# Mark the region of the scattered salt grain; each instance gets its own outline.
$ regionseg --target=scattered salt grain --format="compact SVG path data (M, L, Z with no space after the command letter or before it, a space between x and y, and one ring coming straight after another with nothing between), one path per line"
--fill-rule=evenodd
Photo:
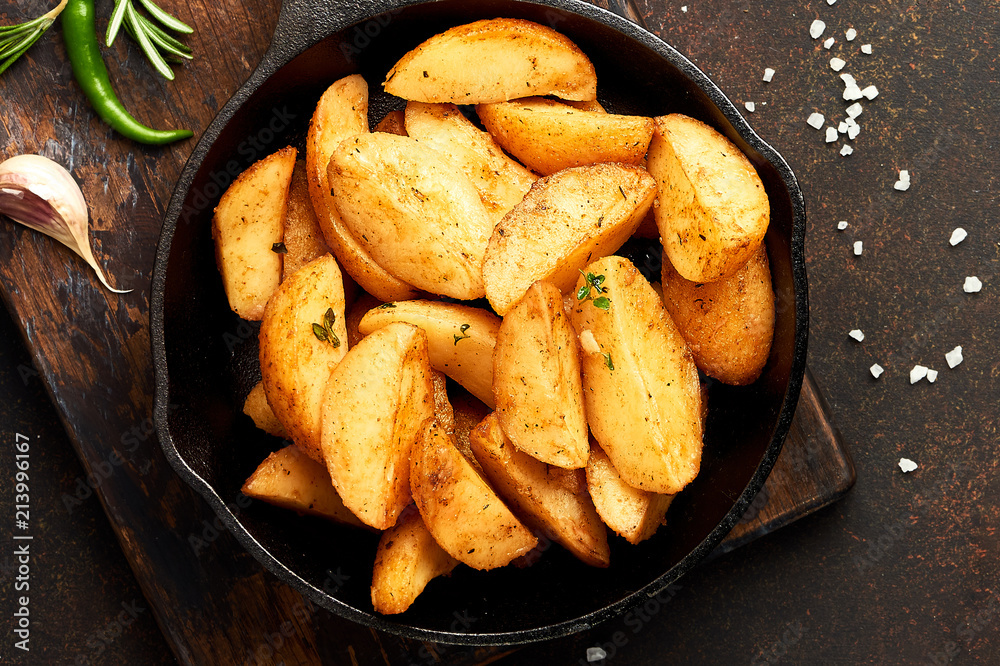
M861 91L862 95L867 99L871 100L878 96L878 91L876 85L869 85Z
M915 365L911 370L909 374L910 383L914 384L927 376L929 368L925 366L919 365Z
M863 332L859 329L854 329L849 332L849 337L859 342L863 341L865 337Z
M861 256L863 251L863 241L855 241L853 245L853 252L855 256Z
M831 6L835 4L837 0L827 0L827 4Z
M775 70L771 68L765 68L763 76L763 81L768 82L772 81L773 75L775 74Z
M870 371L874 378L877 379L882 375L884 371L883 367L876 363L870 367Z
M910 178L908 170L900 170L898 180L894 184L894 189L901 191L905 191L909 189L910 183Z
M683 6L682 5L681 10L683 13L687 13L688 12L688 8L687 6Z
M845 122L848 128L859 126L855 119L854 118L849 116L849 117L845 119Z
M838 72L843 69L847 62L837 57L835 57L830 60L830 66L833 70Z
M846 221L839 221L837 227L838 230L842 231L847 229L848 227L848 222Z
M849 145L844 145L841 150L840 154L845 157L850 155L854 152L852 147ZM857 246L861 243L857 243L855 249L855 254L861 254Z
M963 362L964 358L961 346L957 346L952 350L944 355L950 369L954 368Z
M861 129L859 125L855 124L855 125L848 127L848 138L853 141L858 135L860 133Z
M852 41L856 38L857 34L857 30L850 28L845 32L845 36L847 41Z
M817 112L813 112L808 118L806 122L811 126L818 130L822 128L825 121L825 119L823 115Z
M838 126L838 132L842 134L846 134L849 130L849 126L845 121L841 121Z
M591 647L586 650L586 657L588 662L593 662L603 660L607 657L606 651L599 647Z
M913 471L917 469L918 465L913 461L907 458L900 458L898 465L903 473L908 473Z
M856 82L855 78L849 73L843 73L839 75L842 80L846 86L855 86Z
M836 128L829 125L826 129L826 134L825 139L827 143L837 142L838 137L838 133Z
M847 107L846 111L849 117L853 119L860 115L861 115L863 109L861 103L856 103Z
M872 46L869 42L869 44L865 44L861 46L861 52L868 55L872 54Z
M963 289L965 293L978 293L982 288L982 282L975 276L970 276L965 278Z
M831 37L830 37L823 42L823 47L828 50L830 49L835 42L835 38Z
M827 25L822 21L818 19L812 22L809 29L809 33L812 38L816 39L821 36L825 29Z
M754 112L756 107L755 103L751 101L748 101L744 103L745 108L750 112Z
M950 245L954 246L960 243L965 240L968 234L963 228L959 227L959 228L954 229L949 240Z
M934 383L939 375L938 370L928 369L927 376L927 381L930 383Z
M853 101L861 99L863 96L863 92L860 87L853 83L851 83L846 86L842 96L845 101Z

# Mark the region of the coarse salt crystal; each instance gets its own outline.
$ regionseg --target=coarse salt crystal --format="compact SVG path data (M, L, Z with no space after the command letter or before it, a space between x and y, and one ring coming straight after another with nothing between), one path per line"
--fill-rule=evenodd
M910 186L910 182L906 181L898 181L894 184L893 188L899 191L904 191L908 190Z
M827 4L831 6L835 4L837 0L827 0Z
M907 458L900 458L898 465L903 473L908 473L913 471L917 469L918 465L913 461Z
M842 134L846 134L848 131L850 126L844 121L841 121L838 126L838 132Z
M876 363L870 367L870 371L874 378L877 379L882 375L884 371L883 367Z
M845 120L846 125L847 123L848 128L858 126L858 124L854 118L849 116Z
M845 36L847 41L852 41L856 38L857 34L857 30L850 28L845 32Z
M911 370L909 374L910 383L914 384L927 376L929 368L925 366L919 365L915 365Z
M835 71L839 71L843 69L847 62L837 57L835 57L830 60L830 67Z
M837 129L829 125L826 129L826 134L825 139L827 143L835 142L838 138L838 134Z
M838 230L842 231L847 229L848 227L848 222L846 221L839 221L837 227Z
M899 170L899 180L905 182L910 182L910 176L908 170Z
M842 96L845 101L854 101L863 98L863 92L860 87L853 83L847 85Z
M835 42L835 38L831 37L830 37L823 42L823 47L828 50L830 49Z
M959 227L959 228L954 229L949 240L950 245L954 246L960 243L966 239L968 234L963 228Z
M869 85L861 91L862 95L867 99L871 100L878 96L879 93L875 85Z
M860 133L861 129L859 125L855 125L848 128L848 138L853 141L858 135Z
M963 289L965 293L976 293L982 290L982 282L975 276L970 276L965 278Z
M603 660L607 657L606 651L599 647L588 647L586 653L586 657L588 662L593 662Z
M852 147L849 145L844 145L841 150L840 154L845 157L850 155L854 152ZM856 254L860 254L860 251L858 251L856 246Z
M806 122L811 126L818 130L822 128L825 121L825 119L823 115L817 112L813 112L808 118Z
M853 252L855 256L861 256L863 251L863 241L855 241L853 244Z
M754 112L755 110L755 103L751 101L748 101L744 103L745 108L750 112Z
M772 81L773 75L775 74L775 70L771 68L765 68L763 76L763 81L768 82Z
M687 6L683 6L682 5L681 10L683 13L687 13L688 12L688 8Z
M938 370L928 369L927 374L927 381L930 383L934 383L939 375Z
M957 346L952 350L944 355L950 369L954 368L963 362L964 358L963 355L962 346Z
M872 55L872 46L869 42L869 44L865 44L861 46L861 49L862 53L870 55L871 53Z
M853 119L860 115L861 115L863 109L861 103L856 103L847 107L846 111L849 117Z
M854 77L848 73L843 73L839 75L842 80L846 86L851 86L856 85L856 81Z
M812 22L809 29L809 33L812 38L815 39L821 36L825 29L826 25L822 20L817 19Z
M854 329L849 332L849 337L850 337L859 342L863 341L865 337L863 332L859 329Z

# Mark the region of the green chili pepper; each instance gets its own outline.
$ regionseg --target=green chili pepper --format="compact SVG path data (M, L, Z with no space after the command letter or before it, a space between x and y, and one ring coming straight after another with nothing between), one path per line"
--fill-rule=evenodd
M191 130L155 130L144 125L129 114L117 97L111 84L107 70L101 55L97 37L93 0L70 0L62 15L64 40L74 76L100 117L114 129L128 138L145 144L162 145L193 136Z

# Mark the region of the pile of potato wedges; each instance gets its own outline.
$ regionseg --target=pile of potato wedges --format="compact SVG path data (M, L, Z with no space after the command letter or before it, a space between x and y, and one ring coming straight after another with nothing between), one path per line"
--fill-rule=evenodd
M379 613L403 613L432 579L462 564L482 571L520 562L544 539L558 543L589 566L611 566L607 529L634 544L653 536L673 500L698 474L707 409L703 376L733 385L752 385L767 363L774 326L774 299L765 245L770 209L763 185L747 158L720 133L696 119L674 114L651 118L608 113L597 100L597 73L587 56L566 37L544 26L518 19L494 19L458 26L428 39L397 61L382 85L402 106L369 128L368 83L358 74L333 82L317 102L303 152L287 146L250 167L223 194L212 219L217 261L230 307L242 318L259 321L260 379L243 408L262 430L286 440L244 483L244 494L296 511L383 533L373 562L372 603ZM635 234L658 237L664 250L662 276L653 284L626 258L614 254Z

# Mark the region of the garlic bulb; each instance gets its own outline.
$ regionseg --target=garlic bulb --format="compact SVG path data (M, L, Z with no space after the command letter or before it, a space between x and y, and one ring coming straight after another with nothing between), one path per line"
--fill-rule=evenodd
M17 222L55 238L78 254L94 269L104 286L115 293L127 293L132 290L116 290L109 285L99 265L94 258L90 248L87 204L78 185L67 170L55 162L42 156L25 154L16 156L0 163L0 215L5 215Z

